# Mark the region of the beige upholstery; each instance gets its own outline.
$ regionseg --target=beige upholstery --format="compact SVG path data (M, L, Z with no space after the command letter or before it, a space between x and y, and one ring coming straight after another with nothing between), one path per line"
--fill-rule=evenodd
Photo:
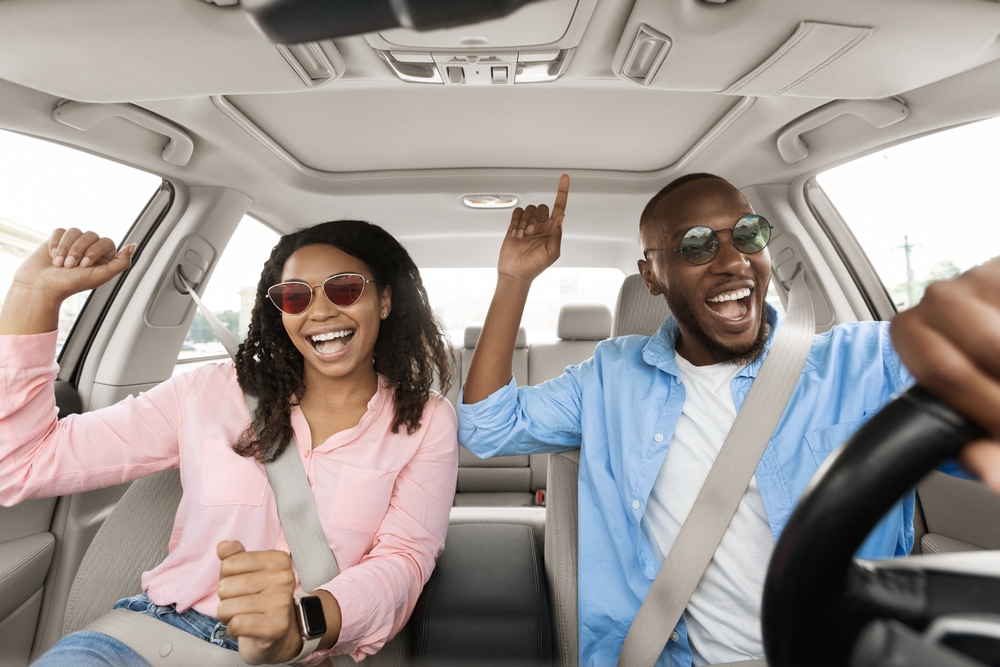
M488 459L481 459L465 448L460 446L455 506L470 507L529 507L535 505L534 491L544 487L544 472L539 461L532 462L533 456L505 456ZM512 374L519 385L528 384L528 351L526 330L522 327L517 334L512 365ZM481 326L466 327L461 356L461 377L464 384L479 335L482 330Z
M578 662L577 589L577 482L579 471L579 449L549 456L547 504L546 509L544 558L552 611L554 664L563 667L576 667Z
M576 667L578 658L577 590L578 518L578 502L579 450L550 455L549 460L546 517L545 567L550 590L550 598L553 611L553 636L555 664L564 667ZM616 306L612 331L613 337L632 334L653 335L670 313L664 298L650 295L639 274L627 276L620 290Z
M638 273L626 277L620 290L616 304L612 329L612 337L634 334L652 336L671 313L664 296L652 296Z
M528 383L534 385L559 376L569 366L579 364L591 357L598 342L610 337L612 320L610 311L603 304L566 304L560 311L557 329L558 342L532 344L528 350Z

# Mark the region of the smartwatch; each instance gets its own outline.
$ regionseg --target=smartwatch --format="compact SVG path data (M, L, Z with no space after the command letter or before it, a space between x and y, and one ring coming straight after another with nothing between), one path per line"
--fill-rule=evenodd
M292 662L296 662L306 657L315 651L327 630L327 626L321 598L317 596L296 594L295 599L295 610L296 616L303 641L303 647L301 652Z

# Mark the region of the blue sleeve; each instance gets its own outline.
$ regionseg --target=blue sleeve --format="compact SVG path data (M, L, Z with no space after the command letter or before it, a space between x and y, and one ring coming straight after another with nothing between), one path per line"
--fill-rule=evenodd
M478 403L468 404L463 403L464 391L460 394L458 404L459 430L459 442L482 459L502 455L538 454L564 451L579 447L581 440L581 414L582 392L579 375L586 373L593 359L581 365L570 367L563 375L536 386L518 388L513 378L509 383Z

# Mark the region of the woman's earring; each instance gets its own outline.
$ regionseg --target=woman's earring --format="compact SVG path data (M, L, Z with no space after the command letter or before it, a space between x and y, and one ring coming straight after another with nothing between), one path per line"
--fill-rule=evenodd
M383 320L384 319L386 318L388 313L387 312L383 312L381 316Z

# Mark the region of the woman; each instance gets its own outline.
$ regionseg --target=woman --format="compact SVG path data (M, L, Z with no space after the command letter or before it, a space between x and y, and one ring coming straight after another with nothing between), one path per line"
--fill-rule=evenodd
M448 354L415 265L400 244L381 228L358 220L323 223L282 237L263 268L247 338L233 363L208 365L165 382L150 391L101 410L56 421L52 386L58 367L53 363L59 305L69 295L99 286L129 266L134 245L116 253L112 240L76 230L59 230L19 267L0 314L0 461L0 502L8 506L33 497L64 495L131 480L178 465L184 489L165 561L142 577L143 593L115 605L156 617L225 648L236 650L250 664L286 662L297 657L304 644L294 615L293 593L300 592L262 462L274 459L295 437L325 532L342 574L310 594L320 597L328 630L307 664L317 664L336 652L359 658L375 652L405 624L444 544L457 470L456 420L450 404L430 390L436 373L445 392L449 381ZM37 665L145 665L131 649L106 635L84 631L64 637ZM260 407L251 420L242 392L258 397Z

